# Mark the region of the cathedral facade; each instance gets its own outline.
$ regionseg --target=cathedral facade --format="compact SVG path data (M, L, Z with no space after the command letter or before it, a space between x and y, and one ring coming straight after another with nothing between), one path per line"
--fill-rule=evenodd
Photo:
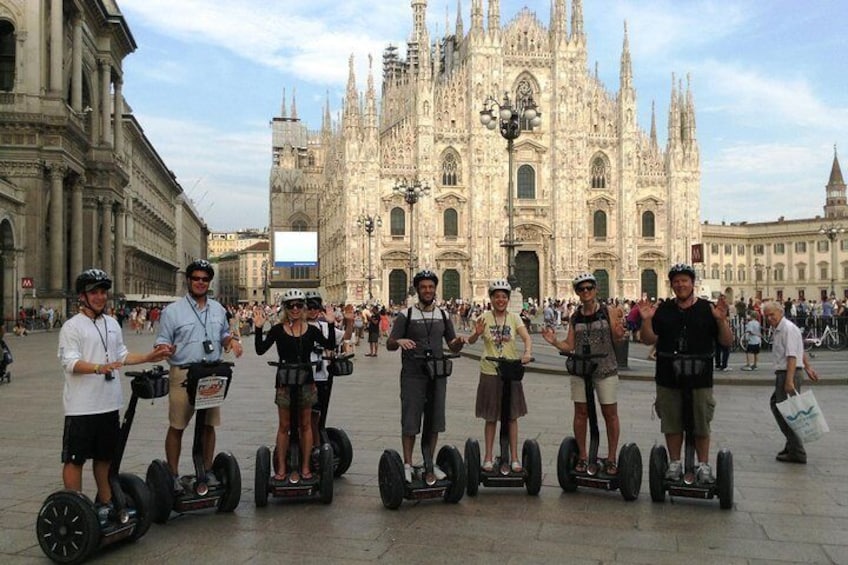
M602 296L666 295L665 273L670 264L689 259L690 244L700 242L700 163L692 90L672 75L666 147L658 146L654 113L649 132L639 128L628 35L624 28L618 90L611 93L589 68L581 0L553 1L548 28L526 8L502 26L498 0L472 0L468 29L459 11L453 31L432 41L426 21L427 0L411 0L412 28L404 59L392 45L384 51L380 97L370 72L364 93L359 91L352 61L340 122L332 122L328 103L320 131L310 132L295 117L287 135L276 138L271 180L271 230L289 229L295 220L319 232L320 272L303 273L305 283L319 283L330 300L365 301L371 285L375 301L404 301L413 271L427 267L441 276L440 297L483 300L490 280L507 277L508 260L503 242L514 236L516 276L525 297L571 296L571 281L578 272L589 271L597 276ZM515 140L510 171L506 139L480 124L480 113L488 99L500 102L505 94L519 107L533 99L542 117L541 126L522 120L520 136ZM430 187L413 205L395 188L404 186ZM379 216L383 226L368 234L359 219ZM509 234L508 180L511 171L514 232ZM296 285L290 273L276 272L271 284Z

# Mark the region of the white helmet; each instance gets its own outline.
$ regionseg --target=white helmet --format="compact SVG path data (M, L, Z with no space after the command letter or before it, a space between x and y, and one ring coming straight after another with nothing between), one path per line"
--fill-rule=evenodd
M586 282L590 282L594 285L597 285L597 280L593 274L586 272L584 272L577 275L573 280L573 288L576 290L578 286L582 283Z
M284 303L292 301L297 300L305 301L305 295L303 291L299 289L287 289L283 294L281 298L281 302Z
M509 297L512 289L510 283L503 279L499 279L491 282L488 288L488 293L490 297L495 291L501 290L506 292Z

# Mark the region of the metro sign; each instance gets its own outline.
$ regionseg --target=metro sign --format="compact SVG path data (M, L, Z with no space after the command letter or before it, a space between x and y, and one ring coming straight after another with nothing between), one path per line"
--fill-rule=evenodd
M34 288L34 279L31 277L22 277L21 280L21 288L24 289L30 289Z

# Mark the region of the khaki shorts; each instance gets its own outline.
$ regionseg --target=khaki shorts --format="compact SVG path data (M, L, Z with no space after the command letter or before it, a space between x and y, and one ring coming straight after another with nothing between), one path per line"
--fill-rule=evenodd
M603 378L593 377L592 380L596 397L601 405L617 404L617 391L619 379L618 375L611 375ZM570 376L571 390L571 397L573 402L578 403L586 403L585 384L584 377Z
M313 382L308 384L299 386L299 411L307 408L312 409L318 398L316 385ZM289 385L276 389L275 402L279 407L287 409L291 407L290 390Z
M172 428L179 430L185 430L195 411L193 406L189 402L187 389L184 385L187 379L188 370L177 367L171 367L169 375L170 379L169 398L169 423ZM206 409L205 425L220 426L220 407Z
M682 389L669 388L658 385L655 406L656 413L661 418L661 431L665 434L675 434L684 432L682 410ZM713 418L716 403L713 396L713 388L698 388L693 390L694 430L694 435L707 438L710 434L710 424Z

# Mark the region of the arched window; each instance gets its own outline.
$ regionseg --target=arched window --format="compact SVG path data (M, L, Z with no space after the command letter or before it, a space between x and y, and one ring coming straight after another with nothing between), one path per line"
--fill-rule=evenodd
M607 182L607 172L605 160L601 157L596 157L592 164L591 173L591 188L601 189L606 188Z
M456 154L452 152L448 152L445 156L442 165L442 186L456 186L459 182L460 178L459 171L459 165Z
M460 275L458 271L454 269L448 269L443 272L442 293L442 300L448 300L461 298L460 285Z
M532 166L524 164L518 168L517 177L517 197L520 199L535 199L535 171Z
M602 299L610 298L609 278L609 274L606 270L600 269L594 271L593 274L597 282L597 292L596 296Z
M401 207L396 207L391 210L390 217L390 231L392 236L405 236L405 212Z
M593 236L596 238L607 238L607 216L605 212L600 210L594 211L593 220Z
M16 43L14 26L9 21L3 20L0 23L0 91L10 92L14 89L15 73Z
M642 214L642 237L647 238L651 238L655 237L655 218L654 213L650 211L647 211Z
M292 231L299 232L307 231L308 227L307 222L301 219L297 219L292 224Z
M456 210L452 208L447 208L443 214L444 236L448 238L454 238L458 237L458 214Z

